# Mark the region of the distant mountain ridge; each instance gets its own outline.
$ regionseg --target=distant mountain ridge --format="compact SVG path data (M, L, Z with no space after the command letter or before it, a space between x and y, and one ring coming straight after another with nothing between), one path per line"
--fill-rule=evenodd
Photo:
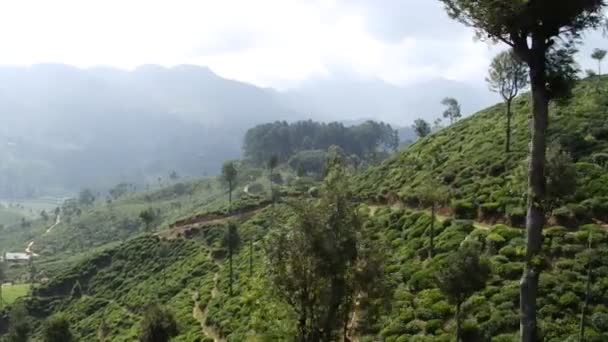
M26 67L0 67L0 104L3 114L0 132L0 197L36 196L60 189L77 190L85 186L105 188L121 181L137 182L146 179L152 182L174 170L183 175L215 174L224 160L240 157L242 138L247 129L261 123L279 120L294 121L304 119L331 121L365 117L384 120L390 123L410 123L410 117L434 115L440 94L423 105L411 102L412 92L377 80L327 80L306 82L300 88L282 92L220 77L207 67L184 65L168 68L155 65L145 65L130 71L101 67L82 69L60 64L42 64ZM426 99L428 94L420 94L419 100Z

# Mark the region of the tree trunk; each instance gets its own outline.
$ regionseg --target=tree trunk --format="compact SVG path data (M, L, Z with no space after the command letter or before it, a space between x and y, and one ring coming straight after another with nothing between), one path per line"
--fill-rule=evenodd
M250 277L252 276L253 272L253 238L250 238L249 251L250 256L249 261L249 267Z
M508 99L506 102L507 106L507 114L506 135L506 140L505 149L506 153L510 153L511 137L511 116L512 118L511 107L512 99Z
M229 182L229 214L233 213L232 212L232 182Z
M585 341L585 327L586 313L588 305L590 299L591 285L592 272L591 259L589 259L587 267L587 274L586 287L585 300L582 307L581 312L580 324L579 331L579 342ZM592 236L590 232L588 245L588 249L589 253L591 253ZM591 254L588 256L591 258Z
M455 334L456 338L456 342L460 342L461 341L460 337L461 333L461 325L460 316L461 302L458 302L456 306L455 321L456 319L456 330Z
M531 137L528 176L528 187L526 229L526 252L524 269L520 284L520 342L537 342L537 328L536 305L539 275L538 259L542 244L542 230L545 220L544 203L546 192L545 165L546 145L546 134L548 123L548 111L549 97L546 87L544 39L539 41L539 38L535 39L530 65L530 74L532 89L533 110L531 124Z
M433 258L434 252L434 228L436 213L436 207L435 202L432 203L431 212L431 220L429 234L429 251L428 255L429 259Z
M232 296L233 294L233 258L232 241L230 241L229 244L229 295Z

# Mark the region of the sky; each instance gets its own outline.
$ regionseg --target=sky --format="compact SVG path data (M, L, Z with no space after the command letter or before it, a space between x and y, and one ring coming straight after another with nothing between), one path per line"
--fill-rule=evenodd
M378 78L394 84L405 85L440 78L473 83L483 82L491 57L505 47L474 40L472 30L450 20L438 0L104 0L0 0L0 65L28 65L38 63L63 63L80 67L107 66L131 69L143 64L157 64L168 66L183 64L206 65L222 77L280 89L294 87L308 79L325 78L345 72L365 78ZM591 61L586 57L592 47L606 47L606 40L600 34L592 34L581 55L582 68L592 67Z

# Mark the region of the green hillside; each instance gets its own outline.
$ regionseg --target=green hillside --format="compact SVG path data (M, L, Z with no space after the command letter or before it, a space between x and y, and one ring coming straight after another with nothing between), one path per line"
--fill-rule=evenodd
M210 331L229 341L255 341L288 340L294 333L296 319L293 312L276 294L267 276L268 272L264 249L267 234L272 231L267 209L240 224L239 233L242 242L236 250L234 296L228 296L228 264L222 242L227 227L221 223L203 226L187 239L181 238L163 240L153 236L142 236L93 255L61 273L47 284L37 287L34 297L23 300L38 331L44 319L52 314L62 313L67 317L80 340L93 340L103 320L112 341L131 341L136 337L147 302L159 302L167 306L177 318L179 333L174 341L212 341ZM466 241L478 244L490 262L492 273L487 286L464 303L464 332L469 341L515 341L518 327L518 283L522 268L524 241L521 230L502 225L475 228L472 221L446 219L435 226L435 257L427 260L429 216L425 213L387 207L362 205L360 209L367 231L376 233L386 253L383 280L386 291L380 299L360 302L355 335L361 341L452 341L454 309L437 287L435 275L443 259ZM577 335L580 306L585 294L586 265L588 254L586 248L588 233L593 232L594 268L590 309L589 341L604 341L608 310L603 299L608 292L608 246L608 233L597 225L588 225L572 231L559 226L546 230L544 247L547 267L541 277L540 317L546 341L564 341ZM288 221L288 207L278 206L278 225ZM249 273L249 242L253 238L253 274ZM74 295L72 290L78 281L83 295ZM194 316L195 308L205 315Z
M281 201L273 206L269 200L267 172L241 164L231 213L227 208L225 185L214 178L176 184L154 192L126 194L114 200L89 206L64 204L60 223L50 231L44 229L51 222L39 220L19 232L11 230L10 239L24 243L33 235L37 269L50 279L38 276L30 294L18 299L0 315L0 334L6 333L9 314L14 307L25 306L34 340L40 339L45 320L59 314L67 319L78 341L95 341L101 332L110 341L132 341L137 338L148 304L159 303L174 314L179 332L172 341L291 341L298 329L298 316L276 287L269 250L282 228L296 225L296 205L330 199L334 192L306 177L295 177L282 168L283 185L277 184ZM423 139L381 164L357 175L337 177L356 190L357 211L361 227L355 236L365 261L377 265L372 287L358 289L354 306L348 310L344 333L353 341L422 342L454 340L455 306L439 287L438 275L455 251L473 247L489 265L489 278L486 284L465 299L461 309L463 339L468 342L509 342L518 340L519 281L523 267L525 244L524 231L518 227L523 213L523 172L527 138L526 119L528 102L525 94L516 100L512 153L504 155L503 114L501 105L487 109ZM604 120L608 103L590 81L584 81L575 89L575 97L567 104L553 105L551 137L569 155L576 172L577 189L562 197L544 231L542 257L535 261L542 265L538 303L541 334L549 342L576 341L581 310L589 288L586 328L587 342L608 341L608 230L605 222L608 184L603 154L608 152L608 120ZM450 195L434 225L434 250L430 258L431 217L425 208L419 207L430 185ZM233 256L234 275L233 296L229 294L228 226L237 223L238 237ZM149 230L139 218L139 212L152 208L157 215ZM14 268L9 275L23 280L28 267ZM327 239L322 237L313 244L323 251Z
M358 178L358 190L364 197L381 201L400 200L410 205L418 206L425 187L441 187L448 198L447 206L453 208L462 207L479 211L478 218L507 216L515 226L521 224L524 206L525 162L529 138L528 121L530 110L529 94L518 96L513 105L512 153L504 153L506 119L505 106L500 104L477 113L414 143L381 165L370 169ZM575 88L573 98L566 103L553 104L551 108L549 140L552 148L558 148L569 155L576 168L576 190L561 200L583 222L590 222L591 217L607 220L608 184L608 99L605 95L608 90L608 78L602 78L601 92L596 91L596 80L584 80Z

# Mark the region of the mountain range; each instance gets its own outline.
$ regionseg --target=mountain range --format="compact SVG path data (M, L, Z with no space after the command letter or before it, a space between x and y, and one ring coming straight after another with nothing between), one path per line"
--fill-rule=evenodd
M190 176L216 173L223 160L240 157L242 138L247 129L257 124L279 120L293 121L303 119L338 121L368 118L392 123L396 128L409 125L417 116L433 120L441 111L440 100L447 95L461 99L465 113L494 102L494 96L486 90L447 80L436 80L421 84L399 87L377 79L368 80L349 76L305 81L298 88L280 91L222 78L206 67L185 65L169 68L153 65L141 66L132 71L102 67L82 69L60 64L42 64L27 67L5 66L0 68L0 105L3 123L0 127L0 197L27 197L76 191L85 186L106 188L119 182L154 182L175 170L178 174ZM411 131L401 136L411 138Z

